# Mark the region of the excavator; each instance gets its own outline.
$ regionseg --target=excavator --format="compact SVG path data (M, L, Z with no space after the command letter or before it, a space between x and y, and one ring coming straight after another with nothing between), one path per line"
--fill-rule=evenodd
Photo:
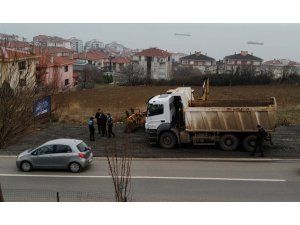
M132 108L130 109L131 113L131 114L127 111L125 112L127 117L126 122L125 132L128 133L134 132L136 130L140 127L144 126L146 114L146 112L140 112L140 110L137 111L139 112L134 112L136 111Z

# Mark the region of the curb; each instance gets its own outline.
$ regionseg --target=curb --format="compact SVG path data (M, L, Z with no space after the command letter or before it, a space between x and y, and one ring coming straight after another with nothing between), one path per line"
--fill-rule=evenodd
M291 161L300 162L300 158L262 158L259 157L255 158L131 158L135 161L206 161L225 162L278 162L282 161L284 162ZM16 155L2 155L0 158L15 158L18 156ZM106 157L93 157L95 161L96 160L107 160Z

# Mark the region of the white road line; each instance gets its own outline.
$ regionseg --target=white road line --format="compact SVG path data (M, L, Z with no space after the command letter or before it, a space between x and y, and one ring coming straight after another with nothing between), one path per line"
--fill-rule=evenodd
M169 177L149 176L131 176L132 179L156 179L177 180L209 180L230 181L245 181L266 182L286 182L286 180L284 179L266 179L236 178L220 178L200 177ZM87 176L73 175L75 176L67 175L38 175L18 174L0 174L0 177L35 177L56 178L110 178L111 180L111 176Z

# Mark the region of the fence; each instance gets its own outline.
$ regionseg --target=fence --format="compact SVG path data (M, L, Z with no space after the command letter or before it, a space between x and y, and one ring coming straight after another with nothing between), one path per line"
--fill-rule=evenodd
M8 189L2 188L2 192L3 196L5 202L114 202L114 197L113 193L111 194L105 194L97 192L92 192L70 191L58 191L60 192L49 190L36 190L14 189Z

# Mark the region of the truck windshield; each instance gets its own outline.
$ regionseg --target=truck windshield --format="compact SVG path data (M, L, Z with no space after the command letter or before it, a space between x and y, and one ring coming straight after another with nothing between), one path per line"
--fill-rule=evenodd
M162 104L148 104L148 116L152 116L159 115L164 113L164 108Z

